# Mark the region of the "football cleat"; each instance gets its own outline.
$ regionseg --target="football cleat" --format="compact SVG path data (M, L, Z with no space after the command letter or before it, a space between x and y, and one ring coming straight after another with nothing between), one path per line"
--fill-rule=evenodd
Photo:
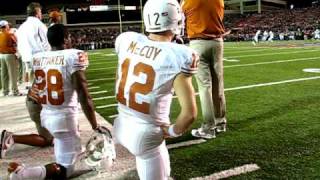
M14 141L12 135L14 134L5 130L3 130L1 134L1 139L0 137L1 142L0 147L0 159L4 158L7 152L14 144Z
M219 133L226 132L226 123L221 123L217 125L216 128L216 132Z
M85 150L84 162L90 167L93 169L97 170L101 170L110 168L113 164L115 160L116 156L115 148L111 133L110 132L106 127L101 126L92 134L89 140L86 145Z
M20 164L15 162L11 162L10 164L9 162L8 171L8 179L11 180L22 180L24 179L23 176L24 165L22 164L21 166Z
M203 128L199 128L197 129L193 129L191 132L192 136L200 138L209 139L217 138L216 137L216 128L212 128L207 131L204 131Z

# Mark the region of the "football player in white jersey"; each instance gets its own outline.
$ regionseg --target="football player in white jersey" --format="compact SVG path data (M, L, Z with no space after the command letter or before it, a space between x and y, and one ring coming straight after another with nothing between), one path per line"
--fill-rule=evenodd
M262 41L266 41L268 38L269 34L266 30L263 32Z
M116 52L118 56L118 64L116 84L116 96L118 103L118 110L119 114L114 123L114 131L117 141L129 150L136 158L136 166L140 180L162 180L167 179L170 175L170 164L168 151L164 139L178 137L188 129L197 115L197 109L194 89L192 83L192 75L197 72L197 67L199 59L193 50L186 46L170 42L175 34L180 34L182 23L182 12L177 0L148 0L144 6L143 15L146 31L150 34L147 36L134 32L126 32L119 35L116 40L115 45ZM172 98L174 91L177 96L181 107L180 114L175 119L175 124L171 124L169 116Z
M317 29L313 32L314 36L314 39L319 40L320 38L320 30L318 29Z
M274 36L274 34L270 29L269 34L268 41L271 42L273 42Z
M42 104L41 119L41 124L54 136L54 150L56 162L42 166L31 167L20 165L17 163L10 163L8 170L10 174L10 179L66 179L73 173L74 167L77 157L81 151L80 133L79 133L77 117L78 111L78 98L79 98L83 111L91 125L93 130L100 130L96 120L93 103L87 88L87 83L85 75L85 70L88 64L87 54L81 50L73 49L69 49L71 42L69 35L65 27L61 24L57 24L50 27L47 34L49 42L52 47L52 51L36 53L33 57L33 69L35 73L35 83L38 89L39 100Z
M255 34L255 36L253 38L252 44L255 45L259 42L259 36L261 33L261 32L259 29Z

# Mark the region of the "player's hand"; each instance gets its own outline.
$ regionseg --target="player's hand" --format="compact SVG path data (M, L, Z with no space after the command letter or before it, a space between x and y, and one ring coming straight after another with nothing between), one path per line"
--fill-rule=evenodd
M165 139L170 138L170 136L168 132L169 126L161 126L160 128L162 129L163 135L164 140Z
M94 130L99 133L104 134L110 134L111 135L110 131L107 127L98 125Z

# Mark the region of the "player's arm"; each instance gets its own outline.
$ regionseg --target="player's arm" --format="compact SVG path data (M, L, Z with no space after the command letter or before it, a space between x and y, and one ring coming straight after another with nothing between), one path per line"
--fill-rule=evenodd
M197 115L197 108L195 94L194 89L192 83L192 76L187 74L181 73L175 78L174 83L174 89L178 99L181 109L180 113L176 119L176 123L172 125L169 127L163 128L165 136L166 137L172 137L169 132L170 127L174 134L179 135L180 135L186 131L194 121L196 119Z
M85 71L81 70L78 70L72 74L72 82L73 86L77 92L82 109L85 115L90 123L92 127L92 129L97 129L98 125L97 124L92 98L88 90L88 86L85 74Z

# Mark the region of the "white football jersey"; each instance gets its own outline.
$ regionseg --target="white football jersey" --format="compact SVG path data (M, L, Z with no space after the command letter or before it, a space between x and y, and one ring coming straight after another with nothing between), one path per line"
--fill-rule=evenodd
M35 76L35 82L33 88L37 88L38 101L42 104L43 108L47 108L62 109L70 107L77 107L78 101L78 97L76 91L72 85L71 75L75 72L79 70L85 70L88 65L88 55L83 51L75 49L68 49L66 50L52 51L42 52L38 53L33 56L33 68Z
M181 45L169 42L158 42L150 40L145 35L133 32L125 32L117 37L115 45L116 52L118 55L118 66L116 84L116 96L118 103L118 108L119 114L133 117L137 117L137 121L152 123L158 125L170 124L169 115L173 92L173 82L175 78L179 73L194 74L197 70L198 59L194 51L185 45Z

